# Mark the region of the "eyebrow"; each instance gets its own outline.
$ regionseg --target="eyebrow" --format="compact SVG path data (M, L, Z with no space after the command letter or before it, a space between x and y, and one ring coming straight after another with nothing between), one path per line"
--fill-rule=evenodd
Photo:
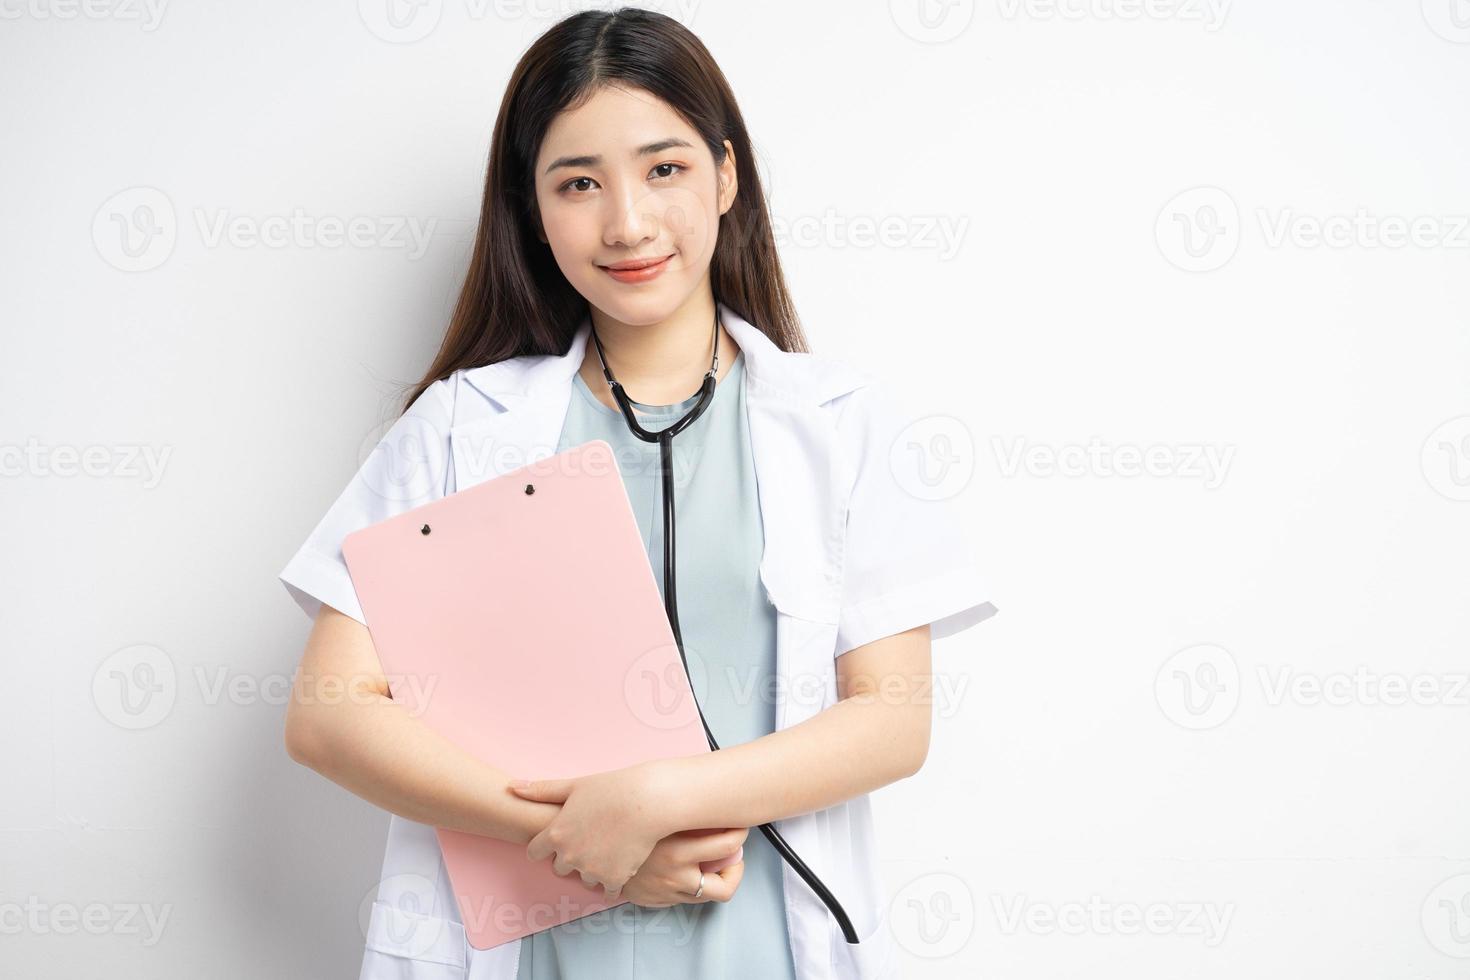
M596 166L602 162L602 155L592 154L593 155L566 156L558 158L548 165L543 173L548 174L559 168L572 168ZM631 155L632 159L662 152L673 147L692 148L692 144L685 140L671 137L647 144L634 150Z

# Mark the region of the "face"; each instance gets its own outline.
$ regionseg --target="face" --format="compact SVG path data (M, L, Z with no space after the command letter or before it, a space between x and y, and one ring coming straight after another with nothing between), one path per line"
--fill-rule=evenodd
M548 244L565 278L594 307L624 324L659 323L707 285L708 269L716 242L719 218L734 201L736 186L733 147L726 141L726 161L718 168L704 140L666 103L643 90L603 87L580 107L561 113L547 129L535 166L535 190L540 219L539 237Z

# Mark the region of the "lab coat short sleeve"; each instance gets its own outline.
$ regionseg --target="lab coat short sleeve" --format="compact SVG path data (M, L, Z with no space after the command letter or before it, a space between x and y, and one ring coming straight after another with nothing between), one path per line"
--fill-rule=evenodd
M880 383L872 383L851 394L839 423L856 470L848 505L836 656L878 639L925 624L931 625L931 640L949 636L982 621L996 612L981 560L966 531L961 510L978 506L975 482L955 489L939 478L945 465L965 465L962 454L974 452L975 440L959 429L957 419L927 418Z
M364 624L365 618L360 606L341 550L343 539L352 532L445 495L449 470L449 428L452 415L452 394L447 382L440 381L427 388L389 429L278 576L288 592L310 619L315 618L323 602Z

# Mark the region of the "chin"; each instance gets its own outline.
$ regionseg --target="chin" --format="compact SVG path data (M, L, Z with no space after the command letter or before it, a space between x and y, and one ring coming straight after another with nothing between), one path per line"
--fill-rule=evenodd
M631 325L650 325L662 322L674 313L680 305L681 297L663 283L651 284L646 288L628 287L614 283L612 289L603 288L589 294L589 301L604 313L619 322Z

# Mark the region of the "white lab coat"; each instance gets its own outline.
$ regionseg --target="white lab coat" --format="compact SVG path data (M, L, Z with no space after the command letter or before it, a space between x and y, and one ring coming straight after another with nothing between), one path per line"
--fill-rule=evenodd
M836 657L867 642L929 622L936 640L968 627L996 612L976 557L953 510L959 498L929 502L903 488L890 469L890 446L914 416L902 411L868 376L838 359L783 351L723 303L722 322L745 356L746 405L765 541L758 574L777 613L777 730L798 724L836 702ZM457 372L433 385L397 420L279 577L310 618L323 602L364 621L339 548L346 533L554 453L590 332L585 317L566 355L524 356ZM824 810L776 821L777 829L842 903L862 941L849 946L826 907L788 865L782 865L791 947L798 980L878 980L896 975L896 953L887 923L887 897L880 879L869 797L865 794ZM468 946L433 828L393 815L381 876L367 931L361 979L513 980L518 969L519 940L483 952Z

